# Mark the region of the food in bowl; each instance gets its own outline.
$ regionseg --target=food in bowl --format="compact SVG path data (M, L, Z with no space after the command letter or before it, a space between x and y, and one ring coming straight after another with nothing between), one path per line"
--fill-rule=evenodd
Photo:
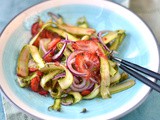
M52 105L54 101L52 97L44 96L40 95L35 92L31 91L29 87L27 88L22 88L14 81L17 80L16 70L17 60L19 53L24 45L29 43L31 36L30 30L31 26L35 21L37 15L45 22L50 19L46 13L52 11L57 14L63 15L65 22L74 26L77 19L82 16L85 16L88 22L90 27L96 29L97 33L98 32L105 29L113 31L123 29L127 35L122 43L118 49L119 54L116 56L145 67L149 69L154 71L158 71L159 66L159 59L158 46L154 36L150 30L142 20L133 13L125 8L109 1L103 1L97 2L97 0L68 0L65 2L62 0L55 0L53 1L46 1L32 7L26 10L13 19L8 25L2 33L0 37L1 46L0 55L1 61L0 72L1 76L0 85L3 92L8 99L19 108L24 112L34 116L39 119L45 119L49 120L56 119L62 120L63 119L81 119L94 120L100 119L104 120L109 119L117 119L125 115L133 110L139 106L145 99L149 94L152 89L139 81L140 80L133 79L136 80L136 85L127 90L112 95L112 99L103 99L97 96L97 97L91 100L82 100L76 104L68 106L62 106L61 113L54 110L50 111L47 108ZM82 108L87 108L87 113L83 114L79 113L84 109ZM132 79L131 75L129 79ZM64 39L67 37L65 35Z
M75 26L65 23L61 15L57 15L49 11L47 15L51 16L51 20L47 22L42 21L40 17L36 22L32 25L31 30L32 37L28 44L24 45L19 54L17 64L17 73L19 86L23 88L28 88L33 91L45 96L50 95L54 100L54 104L48 108L58 111L62 110L61 109L61 105L70 105L75 104L79 102L83 99L93 99L96 97L101 97L104 99L111 98L111 94L117 93L122 91L131 87L135 84L135 80L128 80L128 75L124 72L120 72L117 65L110 57L110 51L116 51L121 44L125 38L126 34L124 30L120 30L112 31L108 30L97 32L94 28L90 28L88 23L85 17L82 17L77 20L77 26ZM87 110L85 109L83 112Z

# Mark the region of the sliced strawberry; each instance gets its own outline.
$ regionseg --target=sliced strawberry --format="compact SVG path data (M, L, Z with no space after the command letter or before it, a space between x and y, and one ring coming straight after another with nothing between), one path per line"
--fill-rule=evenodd
M52 39L52 40L48 45L48 50L50 50L54 48L57 44L59 41L60 43L61 38L60 37L56 37Z
M42 36L40 37L53 39L56 38L60 36L58 34L47 30L43 30L44 36Z
M91 91L89 90L85 90L80 93L82 94L80 95L85 96L91 93Z
M41 39L39 36L34 43L32 44L38 48L39 47L39 43Z
M98 51L98 47L97 43L91 40L85 40L83 41L79 41L75 42L72 44L72 48L76 50L80 50L87 51L92 53L96 53L97 49Z
M37 70L36 72L37 76L42 77L43 75L43 73L41 71Z
M38 76L42 76L42 72L41 74L40 71L37 71L37 76L32 79L31 82L30 86L32 91L39 93L41 95L47 95L48 93L48 91L45 91L40 85L40 77Z
M31 81L31 85L30 83L31 88L34 92L38 92L39 90L40 80L39 76L34 77Z
M38 68L30 67L29 68L29 72L34 72L38 70Z
M32 36L35 36L39 31L43 24L43 22L42 21L38 21L36 22L32 25L31 30Z
M75 59L75 67L77 71L84 73L86 73L86 79L88 79L93 75L99 71L100 63L98 56L96 54L88 53L90 52L85 52L81 54L78 54Z
M42 95L46 96L48 93L48 91L45 91L45 90L41 88L38 92L41 96Z
M43 58L45 62L52 62L53 61L52 56L53 58L53 55L49 54L47 55Z
M49 31L45 29L40 33L40 34L36 40L33 44L34 45L37 47L39 47L39 43L40 39L47 38L53 39L59 37L59 35L50 31ZM36 22L32 25L31 30L31 32L33 37L37 34L43 25L43 23L41 20Z

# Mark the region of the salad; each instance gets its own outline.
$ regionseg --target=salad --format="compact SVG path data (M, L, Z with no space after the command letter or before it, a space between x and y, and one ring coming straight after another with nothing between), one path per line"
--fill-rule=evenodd
M125 90L131 87L135 84L135 80L128 80L128 74L124 72L120 72L118 67L116 63L110 58L110 51L116 51L119 47L123 41L126 35L124 30L120 30L112 31L109 30L101 31L97 33L95 29L89 27L89 25L85 17L82 17L77 20L77 25L74 26L69 24L65 23L62 16L49 12L48 14L52 19L47 22L43 22L40 18L32 25L31 30L32 37L28 44L24 45L19 54L17 65L17 80L20 87L24 88L28 88L33 91L41 95L47 96L51 96L54 100L54 104L49 107L49 109L60 111L63 104L64 106L72 105L78 103L84 99L93 99L97 97L101 97L102 99L111 98L112 94Z

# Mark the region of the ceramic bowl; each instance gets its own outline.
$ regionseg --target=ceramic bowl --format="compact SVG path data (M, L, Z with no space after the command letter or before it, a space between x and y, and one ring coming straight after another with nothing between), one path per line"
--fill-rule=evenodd
M48 107L53 104L53 99L50 97L45 97L38 94L27 89L20 88L15 80L17 79L16 72L16 67L18 55L20 51L24 44L28 43L31 37L30 28L39 15L43 21L49 20L47 13L49 11L62 15L64 18L66 23L76 24L77 18L84 16L86 17L91 27L96 29L97 31L104 30L112 30L123 29L126 31L127 35L118 52L119 57L135 63L145 67L154 71L158 71L159 65L159 55L157 43L154 36L150 30L144 22L136 15L132 12L125 8L119 5L109 1L97 0L55 0L51 1L46 1L32 7L28 9L21 13L12 20L4 30L0 38L0 62L1 64L0 69L0 73L1 77L0 84L2 91L11 102L23 111L37 118L50 120L51 119L57 120L70 119L84 119L88 120L90 119L94 120L101 119L99 120L108 119L116 119L121 117L134 109L142 103L149 94L151 90L150 88L139 81L135 79L136 81L136 85L129 89L125 91L112 95L112 99L106 99L96 98L92 100L83 100L79 103L71 106L63 106L62 112L48 111ZM84 114L85 113L80 113L83 108L87 108L88 112ZM154 78L150 80L155 81Z

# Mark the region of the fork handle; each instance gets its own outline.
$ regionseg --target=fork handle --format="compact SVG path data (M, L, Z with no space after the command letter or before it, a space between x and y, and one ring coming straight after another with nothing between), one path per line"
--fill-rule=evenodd
M136 78L142 82L150 87L160 93L160 86L157 84L153 82L147 78L143 76L137 72L127 67L122 64L120 64L119 67L132 76Z
M145 68L136 64L129 62L125 60L121 59L115 57L115 58L112 59L117 60L115 61L119 62L124 65L128 66L136 70L145 74L154 78L158 80L160 80L160 74Z

